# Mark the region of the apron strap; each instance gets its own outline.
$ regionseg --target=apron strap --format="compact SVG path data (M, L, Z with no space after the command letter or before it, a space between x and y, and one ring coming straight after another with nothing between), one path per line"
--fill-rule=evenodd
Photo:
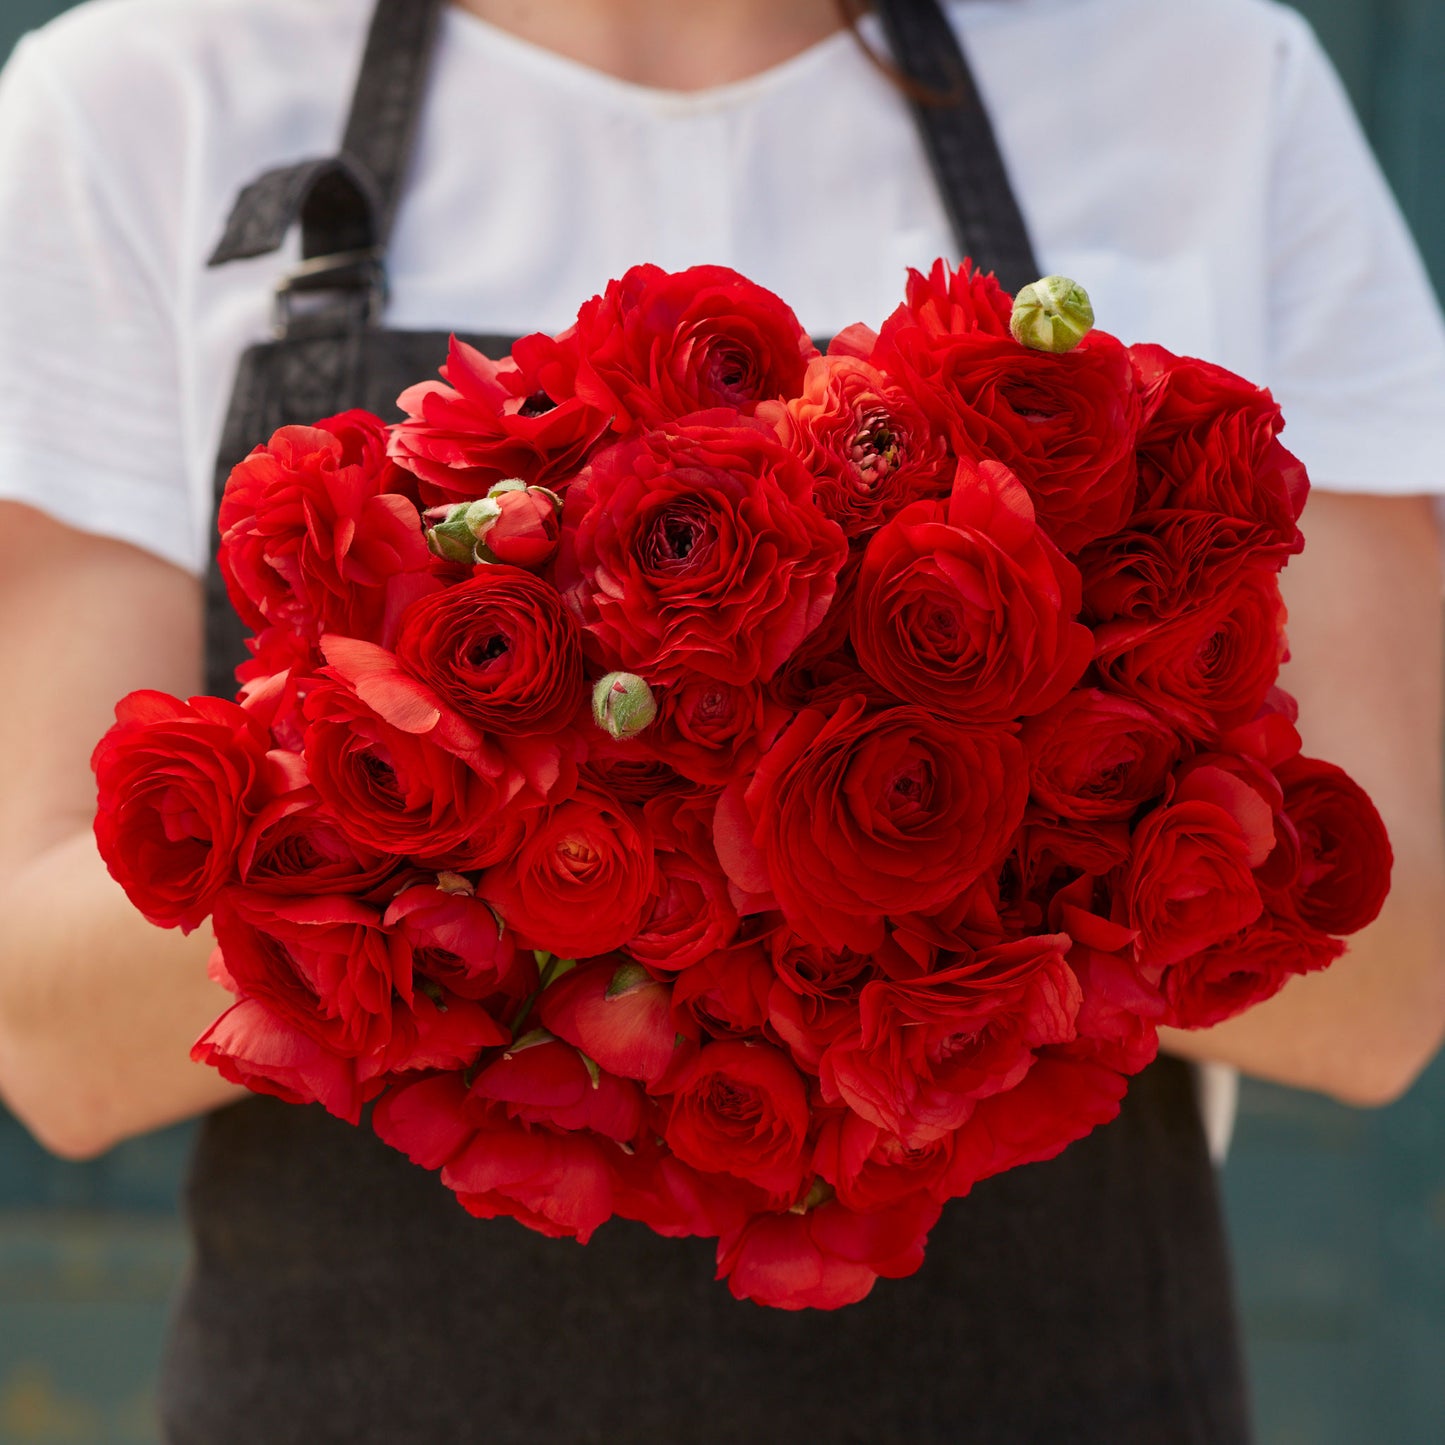
M378 320L385 301L383 256L396 214L424 94L434 38L444 0L378 0L372 18L340 152L336 157L303 161L269 171L241 190L209 266L277 251L294 225L300 222L303 266L278 289L276 327L279 335L318 334ZM309 294L326 303L298 308L296 298Z
M958 37L938 0L874 0L897 66L916 88L908 100L945 210L960 251L983 270L992 270L1011 293L1042 276L990 119Z

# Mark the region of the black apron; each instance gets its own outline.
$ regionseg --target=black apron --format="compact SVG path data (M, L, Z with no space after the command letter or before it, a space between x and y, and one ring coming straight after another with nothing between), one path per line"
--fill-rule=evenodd
M1120 1117L1059 1157L985 1182L944 1210L917 1276L879 1282L867 1300L836 1312L781 1312L736 1301L714 1277L714 1241L661 1239L634 1222L610 1221L587 1246L542 1238L511 1220L473 1220L432 1174L326 1112L258 1097L214 1113L202 1124L187 1193L195 1256L173 1322L161 1387L162 1420L172 1445L435 1445L455 1441L537 1445L738 1445L762 1442L1054 1445L1241 1445L1249 1436L1216 1186L1189 1068L1163 1059L1134 1080ZM242 193L213 263L275 250L299 221L304 261L277 296L277 337L243 356L216 473L217 495L232 464L277 427L360 406L394 418L396 396L445 357L446 335L383 330L385 250L419 106L440 0L379 0L340 156L270 172ZM897 64L933 101L914 104L922 140L961 248L1014 288L1040 274L967 64L936 0L891 0L879 7ZM208 689L228 697L243 635L212 562L207 597ZM509 338L468 337L495 356Z

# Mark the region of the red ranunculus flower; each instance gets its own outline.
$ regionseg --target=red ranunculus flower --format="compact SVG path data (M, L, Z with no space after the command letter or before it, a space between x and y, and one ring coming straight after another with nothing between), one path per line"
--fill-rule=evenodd
M418 511L412 502L396 491L397 472L386 456L387 430L379 418L354 410L307 427L283 427L233 469L219 507L220 565L233 606L249 628L283 625L313 645L328 630L384 642L388 622L407 601L435 587Z
M268 802L251 825L241 846L238 863L239 882L275 895L314 894L318 892L345 892L362 896L397 870L395 856L359 844L347 836L325 813L314 790L306 788Z
M574 958L594 956L615 949L639 932L652 906L656 878L651 831L641 814L598 789L581 786L574 795L545 809L524 841L484 874L478 887L479 895L493 905L524 946Z
M1267 911L1244 929L1170 966L1163 975L1162 988L1167 1011L1160 1021L1179 1028L1205 1028L1229 1018L1276 994L1292 976L1325 968L1345 951L1345 943L1294 919Z
M1008 470L988 461L979 467L961 462L949 503L914 503L879 530L867 546L853 602L851 638L860 664L867 673L895 696L963 721L1002 722L1047 709L1077 681L1093 656L1093 638L1075 619L1080 603L1078 573L1036 526L1027 494Z
M382 1054L391 1042L393 1009L408 1006L413 999L412 954L404 939L382 927L381 911L347 895L282 897L234 888L227 890L217 899L213 923L227 974L242 996L258 999L277 1015L340 1056L358 1058Z
M405 612L393 647L398 661L464 718L488 734L547 734L560 730L572 720L585 697L580 633L555 589L526 570L503 565L481 565L470 579L417 601Z
M788 402L763 403L757 414L775 427L781 440L800 457L815 479L815 503L853 539L870 533L911 501L947 496L953 469L944 438L931 433L926 419L911 397L864 360L844 354L815 358L809 365L802 394Z
M1284 630L1285 612L1274 573L1252 568L1239 575L1222 593L1168 622L1122 621L1104 624L1095 631L1098 670L1105 689L1130 696L1194 736L1204 738L1251 720L1264 704L1286 653Z
M792 311L780 298L728 268L703 264L670 274L653 265L636 265L581 308L575 326L558 341L577 353L576 396L611 419L615 432L671 421L693 412L721 406L749 415L762 400L797 396L808 361L817 351Z
M1002 860L1025 809L1027 778L1022 748L1011 733L942 722L922 708L904 707L869 713L862 699L852 698L831 714L805 709L764 756L751 780L722 793L716 822L717 856L744 894L773 895L795 932L828 948L868 951L882 943L885 917L941 908Z
M952 1160L954 1134L948 1133L911 1149L895 1136L848 1109L840 1109L822 1120L814 1153L814 1168L836 1190L839 1201L850 1209L865 1212L896 1205L912 1197L932 1195L948 1173Z
M1215 365L1193 358L1179 358L1157 345L1136 345L1129 350L1143 396L1144 420L1139 433L1140 505L1147 510L1160 507L1208 511L1247 521L1257 529L1257 544L1267 548L1276 567L1303 545L1296 523L1306 499L1309 485L1303 465L1276 440L1284 421L1270 393Z
M1071 352L1059 356L1023 346L993 323L1000 312L987 304L945 307L933 298L901 309L884 324L872 360L895 384L911 394L960 457L995 459L1015 472L1033 500L1040 527L1068 554L1121 527L1134 505L1136 476L1135 441L1140 416L1139 400L1128 352L1114 337L1094 330ZM910 295L937 290L936 283L910 280Z
M714 952L682 971L674 982L673 1010L681 1028L697 1027L714 1037L756 1038L766 1033L769 997L774 975L768 953L757 940L740 940L728 948Z
M98 784L98 810L93 824L98 847L110 873L151 923L190 932L204 920L219 889L235 877L247 830L275 791L289 791L286 777L267 764L268 733L258 719L232 702L201 696L186 703L155 690L129 693L116 706L116 721L95 747L91 762Z
M953 1163L940 1189L951 1197L963 1197L977 1182L1016 1167L1057 1157L1067 1146L1117 1117L1128 1081L1120 1072L1089 1060L1064 1056L1057 1050L1045 1050L1018 1086L980 1101L973 1115L954 1138Z
M1362 928L1378 915L1389 889L1393 853L1383 821L1367 793L1339 767L1321 760L1298 756L1276 767L1276 775L1284 790L1283 808L1298 837L1300 864L1298 879L1289 894L1289 906L1302 922L1323 933L1348 934Z
M653 978L640 964L609 959L587 963L565 973L545 989L537 1002L542 1025L614 1074L657 1088L697 1050L697 1029L680 1034L673 1010L670 986Z
M667 794L649 801L643 809L654 839L657 892L641 929L624 944L625 953L653 969L666 973L685 969L731 942L739 929L739 918L729 896L728 879L716 857L712 840L713 794L695 795Z
M738 685L770 677L826 614L846 551L845 538L811 505L812 478L765 426L726 412L703 413L609 449L574 483L567 496L557 582L588 635L588 650L603 666L637 672L654 684L675 682L691 671Z
M845 1034L856 1024L859 992L878 972L871 954L829 951L798 937L782 927L768 936L767 942L774 975L767 997L768 1026L785 1044L800 1067L814 1073L827 1046Z
M719 1239L718 1272L736 1298L784 1309L836 1309L865 1298L879 1277L900 1278L915 1273L922 1263L926 1239L942 1208L925 1194L886 1208L863 1213L847 1209L838 1199L830 1199L802 1213L765 1213L754 1216L742 1228L723 1234Z
M707 786L724 786L735 777L750 771L761 751L771 743L791 714L756 682L739 685L705 675L686 675L673 685L657 691L657 717L635 744L692 781Z
M377 1103L372 1122L378 1136L422 1167L440 1171L442 1181L474 1217L515 1217L530 1228L551 1237L575 1238L584 1243L612 1215L613 1183L608 1154L617 1152L617 1144L587 1132L561 1133L508 1120L503 1106L469 1094L458 1073L434 1075L391 1091Z
M876 980L862 989L858 1032L829 1046L819 1068L825 1098L842 1099L852 1110L915 1149L965 1124L979 1100L1015 1087L1032 1067L1037 1049L1073 1039L1081 995L1079 985L1064 959L1070 942L1064 935L1038 935L998 945L911 981Z
M1084 821L1128 818L1162 793L1166 779L1182 751L1177 734L1148 709L1132 700L1091 689L1072 691L1046 712L1025 721L1020 736L1029 757L1031 794L1038 804L1060 817Z
M1162 623L1212 601L1228 590L1236 575L1249 566L1277 570L1267 549L1261 549L1259 529L1249 522L1211 512L1163 510L1135 515L1129 528L1092 542L1077 558L1083 581L1084 615L1093 624L1125 619L1141 623Z
M706 1045L678 1077L664 1136L669 1147L684 1162L704 1171L729 1173L758 1186L774 1197L791 1204L803 1181L809 1116L806 1089L801 1076L785 1054L766 1045L731 1040Z
M537 985L536 960L517 948L514 934L505 928L485 902L455 885L445 889L434 880L405 888L388 902L383 921L408 942L419 987L440 986L448 992L467 999L482 1000L498 995L518 1002Z
M1157 808L1142 821L1132 838L1132 860L1117 897L1124 922L1139 932L1134 951L1148 977L1157 978L1162 969L1230 935L1258 918L1263 906L1252 871L1251 856L1259 857L1260 840L1250 837L1234 814L1211 802L1189 801Z
M515 478L558 491L583 464L590 448L608 430L609 414L574 396L575 357L550 337L538 336L519 340L510 358L498 363L453 337L441 381L426 381L404 391L397 403L408 416L392 431L391 456L418 479L420 495L427 505L477 500L499 481Z
M223 1078L257 1093L271 1095L293 1104L321 1104L328 1112L354 1125L359 1123L363 1103L383 1086L377 1079L364 1086L357 1080L356 1059L341 1055L253 997L245 997L230 1007L207 1029L190 1051L191 1060L216 1068Z
M304 752L312 782L334 824L360 848L406 856L444 868L480 867L513 850L521 829L518 817L501 812L504 798L498 779L482 776L455 754L383 720L343 684L321 679L311 688L304 707L309 720Z
M573 1045L543 1034L534 1039L521 1038L480 1070L471 1086L471 1097L499 1105L509 1119L564 1132L589 1131L625 1144L637 1135L643 1123L643 1098L635 1083L607 1072L592 1061L590 1067Z

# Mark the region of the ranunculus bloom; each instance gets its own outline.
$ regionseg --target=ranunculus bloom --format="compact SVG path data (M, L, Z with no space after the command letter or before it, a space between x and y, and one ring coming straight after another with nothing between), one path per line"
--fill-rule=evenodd
M825 1048L852 1028L856 1022L858 996L865 984L878 974L872 955L849 951L833 952L811 944L781 927L767 937L774 977L767 996L767 1025L784 1042L799 1066L815 1074Z
M588 635L588 651L604 668L637 672L653 685L675 682L691 671L739 685L771 676L823 617L833 596L834 580L847 552L843 534L811 505L812 477L765 426L729 412L703 413L605 450L572 486L565 502L563 544L557 567L558 584Z
M745 1226L719 1237L718 1278L726 1278L733 1296L782 1309L839 1308L865 1298L878 1277L901 1278L915 1273L922 1263L927 1236L942 1208L925 1194L867 1214L849 1210L835 1198L802 1212L756 1214Z
M518 1001L535 986L538 977L534 959L518 950L513 932L504 928L486 903L467 892L445 891L434 882L415 884L396 894L387 905L383 922L406 940L412 951L413 968L418 977L436 984L461 997L482 1000L498 994Z
M240 848L238 872L241 883L277 895L312 894L322 891L365 894L397 869L395 856L359 844L347 835L326 815L314 790L304 789L269 802L252 823Z
M1135 441L1141 411L1128 351L1113 337L1095 330L1068 354L1052 354L1025 347L987 323L997 314L986 305L943 306L937 267L932 278L910 275L909 304L886 321L871 359L896 384L911 394L960 457L995 459L1016 474L1032 498L1041 528L1068 554L1117 529L1128 518L1135 499Z
M907 508L878 531L868 544L853 601L851 639L861 667L893 695L963 721L1002 722L1047 709L1079 679L1094 653L1091 633L1074 620L1080 605L1078 573L1035 525L1032 505L1016 477L997 464L960 464L949 503L921 502Z
M642 749L698 784L723 787L735 777L750 770L762 749L772 741L790 716L788 709L771 698L757 682L739 685L705 675L689 675L657 693L657 717L638 741Z
M1159 796L1181 750L1177 734L1148 709L1131 700L1092 689L1070 692L1047 712L1026 720L1020 735L1029 757L1031 795L1041 806L1061 817L1079 820L1121 819L1131 817L1141 806Z
M668 422L697 411L721 406L749 415L761 400L796 396L815 348L790 308L780 298L728 268L704 264L670 274L653 265L636 265L581 308L574 326L558 340L577 354L575 395L611 419L615 431Z
M731 942L739 929L739 919L729 894L728 879L716 857L712 840L713 794L665 795L648 801L643 810L655 842L656 894L643 925L623 946L628 955L653 969L670 972L686 969Z
M677 1078L665 1134L667 1144L678 1157L699 1170L730 1173L766 1190L770 1195L791 1202L803 1180L809 1115L806 1090L801 1076L785 1054L767 1045L727 1041L707 1044Z
M1083 581L1084 615L1091 624L1126 619L1141 623L1166 622L1222 595L1242 569L1264 565L1271 572L1270 550L1261 547L1259 529L1247 521L1210 512L1166 510L1135 515L1129 528L1105 537L1087 547L1077 558Z
M699 1027L714 1037L756 1038L765 1033L773 971L768 954L757 940L744 940L714 952L682 971L675 980L673 994L674 1013L681 1027Z
M478 815L478 828L500 827L514 832L521 813L572 787L580 744L575 731L560 727L549 734L517 729L515 714L533 709L555 723L562 701L577 702L583 692L579 672L562 667L557 680L567 685L555 696L552 682L537 680L547 669L536 657L515 659L497 632L499 618L460 617L459 626L480 622L483 642L473 632L467 640L472 644L459 656L449 654L445 609L438 627L427 629L425 617L407 647L417 669L431 672L453 695L447 697L388 650L365 641L328 634L320 642L326 661L322 676L342 684L380 723L409 740L411 749L430 748L449 753L494 788L497 800L512 807L490 823ZM487 733L455 707L457 701L500 722L500 730ZM475 680L483 696L469 697L466 682ZM527 637L526 625L515 629L518 636ZM530 575L508 569L515 577Z
M573 795L545 810L523 842L483 875L478 890L526 946L573 958L594 956L615 949L639 931L651 908L656 879L651 832L641 814L597 789L582 787Z
M1038 935L998 945L912 981L877 980L865 986L861 994L858 1032L829 1046L819 1069L825 1097L843 1100L852 1110L915 1149L965 1124L979 1100L1014 1087L1032 1067L1037 1049L1073 1039L1081 995L1078 983L1064 959L1070 941L1063 935Z
M1263 906L1249 862L1258 846L1234 815L1212 802L1190 801L1158 808L1145 818L1132 837L1133 858L1118 895L1123 921L1140 933L1134 948L1139 961L1154 978L1167 966L1230 935L1258 917Z
M610 416L572 394L576 360L551 337L533 336L516 342L511 357L498 363L453 337L440 381L426 381L404 391L397 403L407 416L393 431L390 450L395 461L417 477L421 497L428 505L477 500L499 481L515 477L557 491L581 467L591 446L606 432Z
M1378 915L1389 889L1393 855L1383 821L1368 795L1341 768L1321 760L1299 756L1276 767L1276 775L1284 790L1284 811L1298 835L1300 856L1299 878L1290 895L1290 905L1301 921L1322 933L1347 934L1364 927Z
M191 1060L212 1066L226 1079L258 1093L272 1095L292 1104L320 1104L330 1112L352 1124L358 1124L363 1103L384 1086L378 1078L364 1086L357 1080L356 1059L341 1055L253 997L245 997L230 1007L206 1030L190 1051Z
M894 1135L845 1108L822 1120L813 1157L818 1174L836 1189L839 1201L851 1210L870 1211L900 1203L911 1197L931 1195L948 1173L952 1160L954 1134L948 1133L911 1149Z
M304 705L309 722L305 739L305 754L312 783L336 826L362 848L405 856L447 868L479 867L512 850L519 828L515 817L509 821L500 815L502 796L497 779L482 776L454 754L425 739L391 726L343 685L321 679L311 689Z
M91 761L99 790L94 829L100 854L133 903L155 925L191 931L205 919L218 890L235 876L247 829L268 800L267 732L255 717L233 703L203 695L186 702L149 689L129 694L116 705L116 721L95 747Z
M637 1135L643 1123L642 1095L633 1081L617 1077L592 1063L590 1069L574 1045L543 1035L537 1041L519 1040L480 1070L471 1086L471 1097L499 1104L509 1119L562 1131L590 1131L625 1144Z
M382 1051L390 1040L393 997L406 1004L412 996L411 954L404 941L382 929L380 911L346 895L288 898L234 889L217 899L214 926L228 976L242 995L260 1000L272 1011L339 1055L355 1057Z
M1167 1009L1161 1021L1180 1028L1204 1028L1229 1018L1276 994L1292 976L1325 968L1345 951L1344 942L1291 918L1267 911L1244 929L1172 965L1165 971L1161 985Z
M546 489L529 487L501 492L495 499L501 513L485 533L485 544L498 562L535 571L545 566L555 554L560 540L560 519L555 496Z
M514 1217L532 1229L551 1237L575 1238L584 1243L612 1214L613 1184L608 1158L618 1150L615 1143L587 1132L564 1133L509 1120L502 1105L470 1094L458 1074L442 1074L410 1083L385 1095L376 1106L372 1122L378 1137L424 1168L439 1170L442 1183L454 1191L463 1207L476 1217Z
M1136 345L1129 350L1142 390L1144 418L1139 435L1139 506L1206 510L1249 522L1256 530L1258 544L1268 548L1276 567L1303 545L1296 524L1309 490L1305 467L1276 440L1284 421L1270 393L1215 365L1194 358L1178 357L1157 345Z
M1285 612L1274 573L1252 568L1239 575L1223 592L1168 622L1120 621L1103 624L1095 632L1097 667L1105 689L1132 697L1195 737L1211 738L1219 731L1250 721L1265 702L1286 653L1284 632Z
M586 963L562 975L542 992L537 1005L542 1024L614 1074L656 1087L696 1050L696 1031L680 1035L673 1013L670 986L651 977L640 965L610 959Z
M907 392L889 382L874 366L852 355L816 357L809 365L802 394L789 402L763 403L757 414L775 427L781 440L800 457L815 479L815 502L851 539L867 535L911 501L946 496L954 470L943 437L931 434L926 418Z
M1010 733L943 722L924 709L905 707L869 713L862 699L852 698L831 714L805 709L764 756L751 781L723 792L716 821L717 856L745 894L773 895L795 932L828 948L870 951L883 941L885 917L937 909L964 892L970 882L1000 862L1023 815L1028 782L1022 748Z
M413 603L402 619L393 648L397 659L462 717L489 734L549 734L567 726L585 699L581 643L577 626L554 587L518 567L483 564L470 579Z
M1016 1087L982 1100L971 1118L955 1136L952 1165L940 1188L952 1198L966 1195L975 1183L1010 1169L1055 1157L1069 1145L1117 1116L1129 1081L1122 1073L1086 1059L1066 1057L1056 1050L1044 1052Z
M313 643L327 630L382 641L388 615L436 585L430 575L431 560L415 505L396 491L396 471L386 458L387 432L382 421L364 412L351 411L309 427L283 427L233 469L219 507L220 565L233 606L249 628L283 625Z

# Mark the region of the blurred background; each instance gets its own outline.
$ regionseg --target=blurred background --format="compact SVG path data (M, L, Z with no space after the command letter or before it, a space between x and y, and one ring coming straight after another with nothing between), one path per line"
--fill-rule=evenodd
M1261 1445L1424 1445L1445 1437L1445 1062L1439 1060L1405 1100L1383 1111L1354 1112L1296 1092L1247 1083L1225 1180ZM151 1383L173 1284L184 1265L184 1245L175 1210L189 1135L183 1127L129 1143L94 1163L75 1165L51 1159L0 1109L0 1445L139 1445L156 1440L150 1411ZM1445 7L1437 0L1299 0L1338 65L1422 247L1439 291L1445 286ZM0 59L21 33L69 7L64 0L4 0L0 5Z

